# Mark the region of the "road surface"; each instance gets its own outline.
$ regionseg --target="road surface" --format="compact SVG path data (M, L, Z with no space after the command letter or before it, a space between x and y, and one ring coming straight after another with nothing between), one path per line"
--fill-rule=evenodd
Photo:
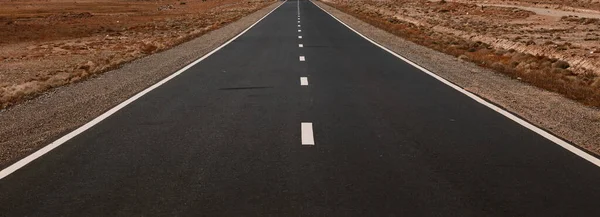
M311 2L289 0L232 43L60 146L0 180L0 216L461 216L600 216L600 171L597 166L453 89L369 42L341 24Z

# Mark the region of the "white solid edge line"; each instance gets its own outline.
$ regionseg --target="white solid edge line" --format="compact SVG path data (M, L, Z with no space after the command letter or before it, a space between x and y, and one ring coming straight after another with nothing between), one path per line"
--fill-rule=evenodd
M6 168L0 171L0 180L47 153L74 137L92 127L113 114L144 95L167 82L193 66L215 53L245 33L285 3L285 1L279 5L243 31L220 46L198 59L165 78L124 101L87 123L40 149Z
M302 145L315 145L313 133L313 129L312 124L311 122L302 122L301 125L301 135Z
M430 71L407 59L394 52L370 39L357 31L322 8L318 5L311 1L315 5L323 11L354 32L368 41L406 62L436 79L478 102L523 126L529 129L543 137L553 142L567 150L592 163L599 167L600 167L600 159L593 156L565 141L532 124L497 106L487 101L472 93L465 90L459 86L454 84Z
M300 56L299 59L301 61L305 61L305 57L304 56Z
M299 47L302 48L303 46L303 44L299 44Z
M301 86L308 86L308 81L307 77L301 77L300 80Z

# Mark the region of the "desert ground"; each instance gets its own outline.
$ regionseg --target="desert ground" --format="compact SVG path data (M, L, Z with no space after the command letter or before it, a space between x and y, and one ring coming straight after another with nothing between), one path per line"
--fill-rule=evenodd
M167 0L151 1L115 0L0 0L0 109L5 108L36 96L50 89L81 80L119 67L123 64L147 55L169 48L227 24L270 4L273 0Z
M166 49L229 23L274 1L266 0L160 0L156 1L108 0L0 0L0 98L0 109L4 108L37 96L47 90L84 79L118 67L135 59ZM539 87L559 93L590 106L600 107L600 0L549 1L522 0L516 1L480 0L322 0L327 3L381 28L420 44L490 68Z
M553 1L539 1L529 0L511 1L489 0L447 0L443 1L413 0L322 0L326 3L382 29L417 43L497 71L544 89L559 93L587 105L596 107L600 106L600 0Z

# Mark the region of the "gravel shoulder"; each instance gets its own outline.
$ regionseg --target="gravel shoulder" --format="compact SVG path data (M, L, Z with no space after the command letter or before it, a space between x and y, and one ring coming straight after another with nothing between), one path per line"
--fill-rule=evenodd
M125 65L118 69L107 72L85 81L57 88L34 99L0 111L0 169L5 167L29 154L96 117L126 99L206 54L236 35L255 22L270 11L282 3L277 2L232 23L168 50L142 58Z
M540 127L596 155L600 154L600 110L586 106L555 93L537 88L488 69L480 67L472 63L463 61L456 58L416 44L377 28L321 2L312 1L356 30L380 44L425 68L473 93L478 95L494 103Z

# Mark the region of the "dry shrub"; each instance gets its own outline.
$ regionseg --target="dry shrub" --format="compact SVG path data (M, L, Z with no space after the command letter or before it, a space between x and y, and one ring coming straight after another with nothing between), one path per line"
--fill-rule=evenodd
M559 60L555 62L551 65L555 68L566 69L570 67L570 64L565 61Z
M141 48L141 51L145 54L150 54L156 51L159 48L156 45L152 44L143 44Z

